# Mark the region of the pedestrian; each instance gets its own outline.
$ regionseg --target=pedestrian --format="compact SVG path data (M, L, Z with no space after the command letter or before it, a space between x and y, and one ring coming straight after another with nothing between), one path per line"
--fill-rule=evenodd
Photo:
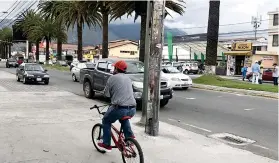
M273 65L274 67L272 75L273 79L273 84L276 86L278 86L278 68L277 63L274 63Z
M257 60L256 60L254 64L252 66L252 73L253 75L252 80L252 84L258 84L260 69L260 67Z
M241 70L243 79L242 80L244 81L246 77L247 71L247 67L248 66L244 65Z
M263 66L260 66L259 80L259 84L262 84L262 81L263 77L262 79L263 75Z

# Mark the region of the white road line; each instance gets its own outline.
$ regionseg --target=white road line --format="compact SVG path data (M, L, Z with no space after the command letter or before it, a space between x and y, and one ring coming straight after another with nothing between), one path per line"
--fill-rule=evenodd
M254 108L250 108L246 109L243 110L247 111L250 111L256 109Z
M197 126L185 123L181 123L181 124L192 127L193 128L195 128L203 131L210 132L210 133L213 131L206 129L202 128ZM180 120L176 120L172 119L169 118L168 120L176 122L180 122Z
M252 145L254 146L268 150L269 150L269 148L259 145L255 144Z
M177 96L173 96L175 97L184 98L182 99L187 99L192 100L190 99L195 99L197 98L189 97Z

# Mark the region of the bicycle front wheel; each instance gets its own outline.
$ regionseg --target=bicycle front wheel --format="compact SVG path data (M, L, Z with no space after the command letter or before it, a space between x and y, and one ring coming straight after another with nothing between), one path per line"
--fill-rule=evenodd
M127 138L125 141L125 149L123 149L122 154L122 159L124 163L133 163L131 162L140 163L144 163L144 159L143 152L139 144L135 139L131 138Z
M102 124L98 123L99 124L95 124L92 129L92 135L91 133L92 137L92 141L94 145L98 152L102 153L106 153L107 152L99 148L101 147L98 146L98 142L102 139L103 133L102 128Z

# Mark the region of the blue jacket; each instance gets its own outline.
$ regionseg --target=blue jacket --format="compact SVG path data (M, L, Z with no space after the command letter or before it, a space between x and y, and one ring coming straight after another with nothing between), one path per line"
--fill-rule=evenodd
M256 63L252 65L252 72L255 73L255 72L260 73L260 65L257 63Z

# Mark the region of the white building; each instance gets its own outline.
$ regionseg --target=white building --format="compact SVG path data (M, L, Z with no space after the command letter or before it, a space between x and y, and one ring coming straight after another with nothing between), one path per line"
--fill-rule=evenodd
M279 53L278 40L279 27L278 22L279 17L278 16L279 12L279 8L277 8L276 11L268 12L269 18L268 36L268 50L269 52L273 52L278 54Z

